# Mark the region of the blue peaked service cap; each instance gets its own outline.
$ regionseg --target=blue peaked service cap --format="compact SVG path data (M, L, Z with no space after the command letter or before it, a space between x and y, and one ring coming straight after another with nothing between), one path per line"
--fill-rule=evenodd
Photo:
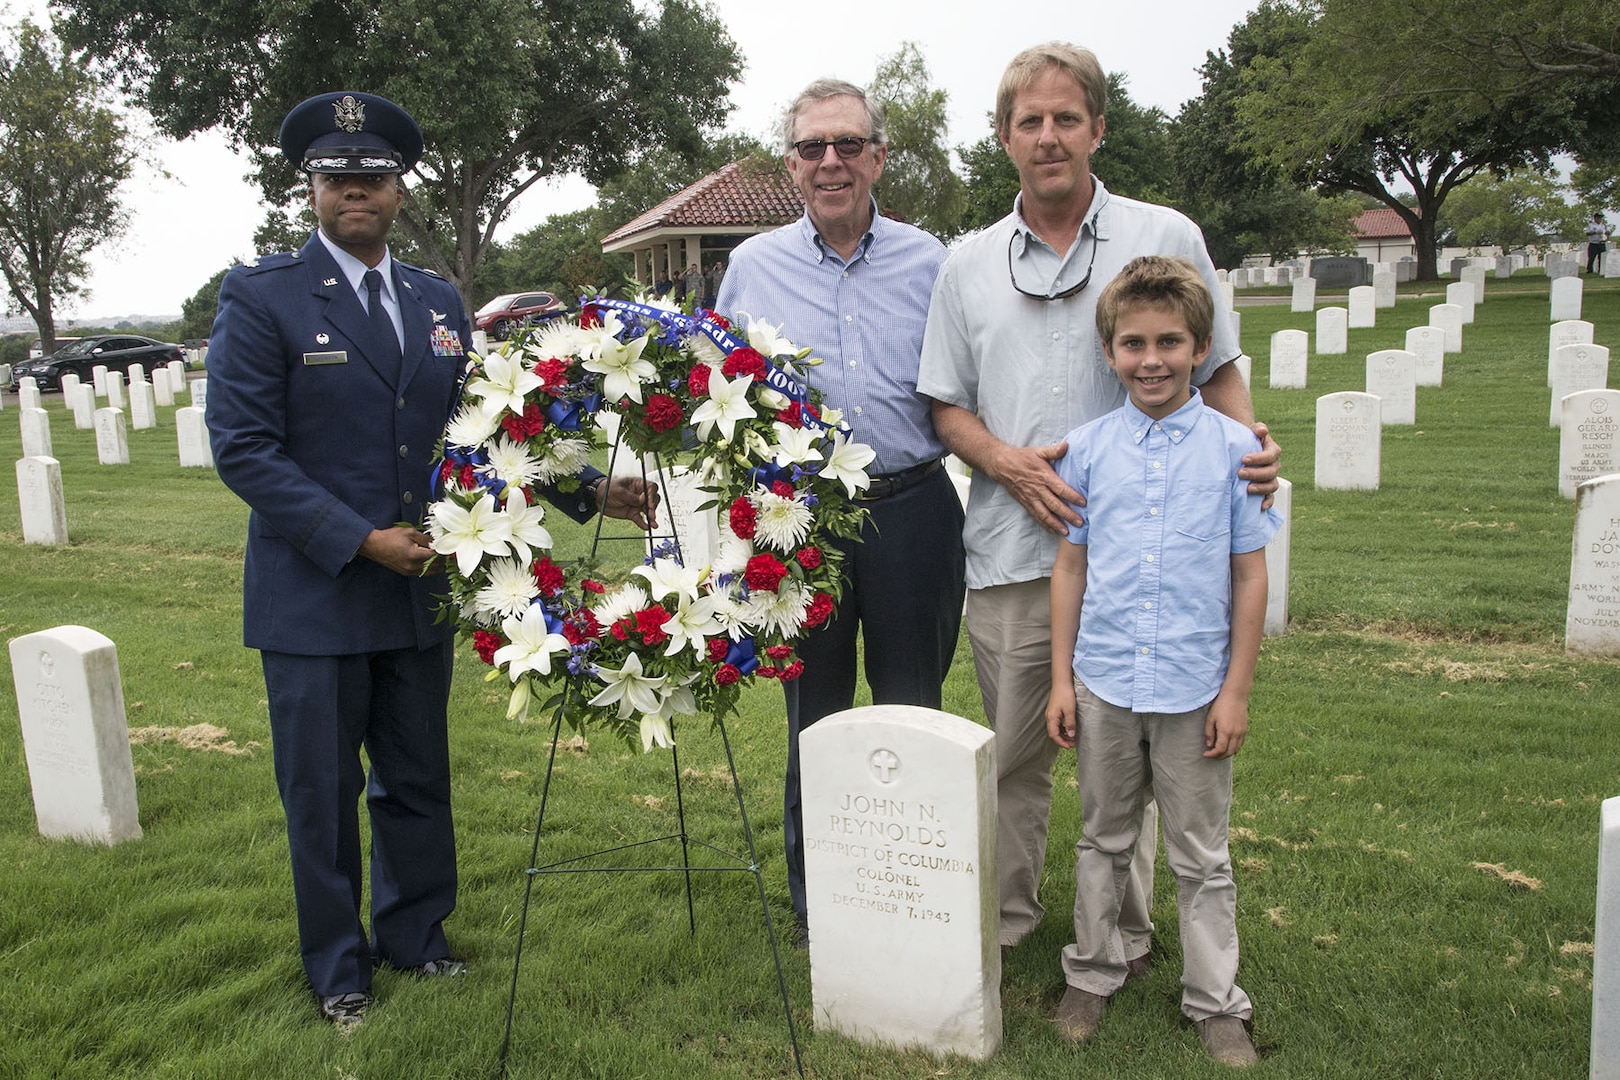
M386 98L363 92L341 91L318 95L301 102L286 115L278 137L283 154L294 166L307 173L368 174L405 173L421 158L424 141L419 127L406 111Z

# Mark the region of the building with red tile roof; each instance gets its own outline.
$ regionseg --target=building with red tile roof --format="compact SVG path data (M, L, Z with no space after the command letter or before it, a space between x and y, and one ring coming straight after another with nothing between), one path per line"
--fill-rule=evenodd
M1415 244L1408 226L1393 209L1382 207L1364 211L1351 223L1358 249L1357 254L1375 263L1396 261L1405 256L1415 256Z

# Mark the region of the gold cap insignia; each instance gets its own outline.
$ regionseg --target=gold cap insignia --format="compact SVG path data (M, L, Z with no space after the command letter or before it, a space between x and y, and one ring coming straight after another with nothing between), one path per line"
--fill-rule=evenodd
M365 119L363 102L350 95L346 95L334 102L336 126L341 130L352 134L363 130Z

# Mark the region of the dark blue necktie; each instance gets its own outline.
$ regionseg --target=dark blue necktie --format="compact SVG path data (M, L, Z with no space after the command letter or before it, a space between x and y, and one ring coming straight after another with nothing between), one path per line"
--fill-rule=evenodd
M377 346L383 350L379 357L397 361L401 359L398 337L394 325L383 305L381 293L382 278L379 271L374 268L365 271L364 280L368 293L368 316Z

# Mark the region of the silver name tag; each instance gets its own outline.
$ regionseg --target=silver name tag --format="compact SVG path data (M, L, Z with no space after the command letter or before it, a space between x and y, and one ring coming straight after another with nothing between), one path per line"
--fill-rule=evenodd
M346 351L333 351L331 352L307 352L303 354L303 361L306 366L341 364L348 362Z

